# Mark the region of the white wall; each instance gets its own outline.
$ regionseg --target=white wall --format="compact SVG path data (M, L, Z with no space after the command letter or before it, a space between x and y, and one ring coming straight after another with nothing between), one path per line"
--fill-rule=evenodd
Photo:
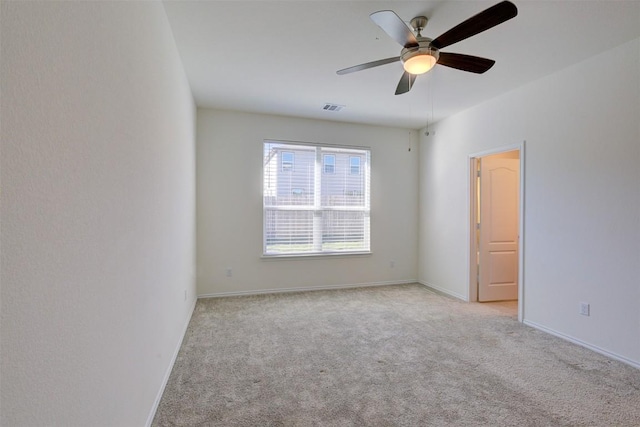
M1 270L2 379L0 424L8 426L141 426L147 422L195 302L195 107L162 5L156 2L2 2L2 49Z
M440 122L433 137L422 137L420 152L420 238L419 280L455 295L466 297L468 290L467 265L468 243L468 156L472 153L526 141L524 267L524 321L571 338L640 366L640 159L640 40L635 40ZM581 301L591 303L591 317L577 314Z
M417 132L400 129L214 110L198 109L197 128L197 236L198 294L204 295L298 288L415 281L417 277L417 188L418 173ZM264 139L286 140L372 147L371 247L373 254L369 256L337 257L315 257L311 259L262 259L262 167ZM226 268L232 268L232 277L225 276ZM390 261L395 261L395 268L390 268Z

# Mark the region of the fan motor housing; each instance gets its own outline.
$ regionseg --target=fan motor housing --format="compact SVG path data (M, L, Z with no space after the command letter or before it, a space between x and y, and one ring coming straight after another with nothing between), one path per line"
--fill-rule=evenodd
M436 58L436 63L439 58L439 50L435 48L430 46L432 39L421 36L417 37L418 42L418 46L406 47L402 49L400 57L403 64L407 60L417 55L426 54Z

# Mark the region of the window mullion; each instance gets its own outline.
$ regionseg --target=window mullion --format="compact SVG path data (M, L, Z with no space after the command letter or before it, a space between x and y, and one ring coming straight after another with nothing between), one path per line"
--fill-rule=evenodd
M322 196L321 192L322 188L322 158L321 147L316 147L316 155L314 173L314 203L313 226L313 252L322 252Z

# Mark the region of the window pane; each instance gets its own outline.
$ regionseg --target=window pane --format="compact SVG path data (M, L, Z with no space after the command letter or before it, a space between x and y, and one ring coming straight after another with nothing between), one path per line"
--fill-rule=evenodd
M314 200L315 164L315 148L294 145L274 144L265 144L264 179L264 206L313 205ZM284 168L290 159L291 168ZM278 170L278 157L282 166ZM293 164L294 158L296 163L294 169Z
M309 252L313 249L313 211L284 211L270 210L265 212L265 254Z
M366 188L364 176L360 175L353 175L351 172L351 159L355 158L348 153L337 153L331 156L334 160L335 164L335 173L323 175L321 185L321 205L326 207L353 206L364 206L365 200L364 196Z
M369 249L367 228L368 230L368 217L364 212L352 211L325 211L322 216L323 224L322 247L323 251L360 251Z

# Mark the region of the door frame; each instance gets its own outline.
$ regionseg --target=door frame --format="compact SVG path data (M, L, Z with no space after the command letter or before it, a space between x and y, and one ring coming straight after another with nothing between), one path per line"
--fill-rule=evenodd
M525 182L525 140L520 143L498 147L488 150L473 153L468 155L469 172L467 194L467 209L469 213L469 220L467 226L467 237L469 242L468 263L467 261L469 284L467 298L468 302L478 302L477 277L477 265L476 261L477 247L475 232L477 195L476 186L478 159L486 156L513 151L518 151L520 164L519 189L520 193L518 212L519 219L518 266L518 321L523 323L524 317L524 238Z

